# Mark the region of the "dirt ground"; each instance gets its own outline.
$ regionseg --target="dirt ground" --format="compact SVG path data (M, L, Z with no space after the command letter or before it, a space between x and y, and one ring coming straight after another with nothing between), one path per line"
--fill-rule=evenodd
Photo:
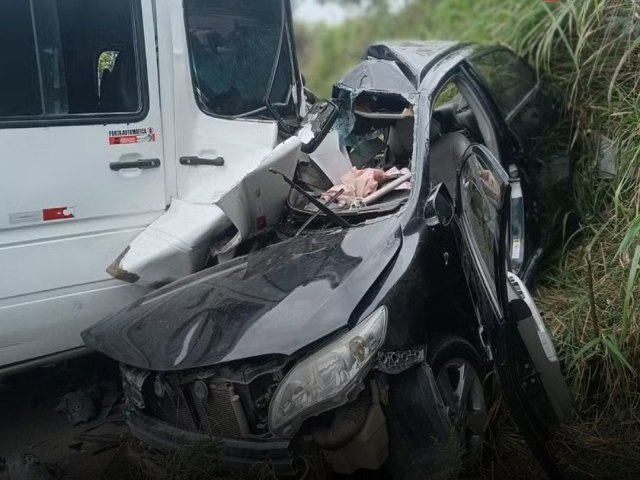
M102 392L111 392L109 403L113 401L119 385L117 365L101 357L92 355L62 364L38 369L3 379L0 385L0 456L14 466L18 460L23 462L23 473L18 480L34 478L40 480L47 478L37 460L46 465L50 474L49 478L62 478L71 480L100 479L104 470L114 455L119 444L128 437L128 430L121 420L117 403L102 410L98 399L97 419L75 426L70 423L65 412L55 410L66 394L85 389L95 390L95 385L100 385ZM10 477L8 464L0 475L0 479L15 478L15 473Z
M148 459L149 451L131 437L122 417L119 369L115 363L100 355L90 355L52 366L40 368L0 379L0 480L122 480L131 476L130 471L126 474L121 473L136 462L140 466L137 450L143 451L143 457ZM97 406L94 420L76 425L71 424L64 411L57 410L66 394L80 391L95 394L97 385L100 391L94 402ZM332 476L335 480L386 479L387 475L382 472L362 472L353 476ZM136 480L148 477L135 474ZM114 396L119 401L113 402Z

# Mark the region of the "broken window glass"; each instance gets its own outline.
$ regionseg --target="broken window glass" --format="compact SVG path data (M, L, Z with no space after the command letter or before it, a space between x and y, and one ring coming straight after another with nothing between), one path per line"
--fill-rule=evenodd
M280 0L255 1L249 0L222 0L214 2L207 0L186 0L185 5L192 73L198 101L203 109L211 114L223 116L244 116L266 112L265 98L277 58L278 64L269 100L276 108L291 107L293 94L293 61L286 28L284 22L284 3Z

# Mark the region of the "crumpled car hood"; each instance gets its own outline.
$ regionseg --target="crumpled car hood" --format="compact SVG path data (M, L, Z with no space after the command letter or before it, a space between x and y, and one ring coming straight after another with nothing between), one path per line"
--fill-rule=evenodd
M140 299L121 311L85 331L82 335L86 345L130 366L157 371L169 371L205 367L219 363L266 355L289 355L347 325L356 306L385 268L394 258L401 245L402 237L398 219L394 216L368 225L347 230L323 231L289 240L177 281Z

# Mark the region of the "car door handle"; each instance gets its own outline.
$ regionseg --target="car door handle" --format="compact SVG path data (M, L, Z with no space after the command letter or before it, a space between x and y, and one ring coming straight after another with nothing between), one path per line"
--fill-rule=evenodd
M215 158L211 159L202 158L195 156L180 157L179 164L187 166L198 166L202 165L213 166L224 166L225 162L224 158L220 157Z
M142 159L140 160L134 161L114 162L110 164L110 169L113 171L118 171L126 169L148 169L159 168L162 162L158 159Z

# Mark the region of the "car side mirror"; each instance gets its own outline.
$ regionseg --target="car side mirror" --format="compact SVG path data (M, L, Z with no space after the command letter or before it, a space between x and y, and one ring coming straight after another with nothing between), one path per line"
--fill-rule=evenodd
M454 203L445 184L441 183L432 189L431 193L427 201L425 209L425 217L427 221L427 225L431 227L442 226L446 227L450 224L454 216Z
M336 120L339 110L338 106L330 100L317 100L311 107L302 121L301 127L297 133L297 136L302 143L301 151L305 153L313 153L331 130Z

